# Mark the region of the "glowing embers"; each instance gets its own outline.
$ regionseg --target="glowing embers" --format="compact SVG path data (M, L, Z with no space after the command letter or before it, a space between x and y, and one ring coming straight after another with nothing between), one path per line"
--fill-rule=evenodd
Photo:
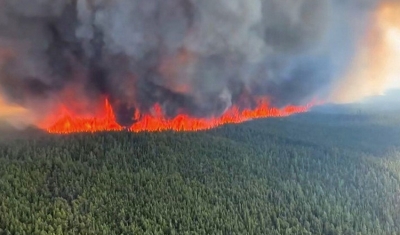
M185 114L181 114L172 119L168 119L164 117L161 107L158 104L153 107L152 115L148 114L143 114L140 119L127 130L134 132L144 132L142 131L154 132L171 130L176 131L194 131L211 129L225 124L234 123L239 123L253 119L272 117L281 117L308 111L311 106L288 106L282 109L273 108L269 107L268 103L264 101L260 101L257 108L252 110L248 109L242 110L234 106L221 116L219 117L205 119L192 117ZM99 116L86 118L77 116L72 114L65 107L56 122L50 128L46 128L48 132L53 133L66 134L80 132L120 131L125 129L118 124L111 106L107 100L105 102L104 114Z
M105 100L103 113L102 111L100 115L93 117L83 117L75 114L70 111L65 107L61 107L60 118L56 119L55 123L48 128L46 128L48 132L53 133L63 134L85 132L90 132L113 131L119 131L123 129L117 122L112 108L108 101L109 100Z

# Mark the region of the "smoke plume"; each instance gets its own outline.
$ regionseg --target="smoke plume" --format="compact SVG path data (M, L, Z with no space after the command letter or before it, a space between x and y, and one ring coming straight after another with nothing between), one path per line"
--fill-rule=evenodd
M337 82L332 97L335 102L352 102L368 96L382 95L388 89L400 88L400 1L384 1L379 3L370 20L368 29L365 35L357 46L357 52L354 57L347 72L344 77Z
M16 104L34 113L34 118L48 115L60 103L80 113L95 112L97 102L101 102L103 97L108 97L121 122L129 122L135 111L150 112L154 104L160 104L166 117L173 117L182 112L197 117L219 116L234 104L240 106L253 106L258 97L267 97L273 106L280 107L290 104L299 105L304 104L315 98L323 100L331 96L333 88L345 90L341 84L347 84L346 73L357 58L356 54L365 47L360 43L370 27L368 22L374 19L374 13L379 5L379 1L350 0L346 1L320 0L145 0L0 0L0 92L9 103Z

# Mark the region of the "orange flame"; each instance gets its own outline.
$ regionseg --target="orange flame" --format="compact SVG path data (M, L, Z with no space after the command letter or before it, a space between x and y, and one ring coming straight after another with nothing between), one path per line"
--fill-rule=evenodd
M252 110L248 109L242 110L234 106L223 115L219 117L211 118L207 119L191 117L185 114L181 114L172 119L165 118L160 105L153 106L153 115L145 114L134 124L125 130L133 132L141 132L145 131L152 132L157 132L170 130L175 131L196 131L209 129L226 124L235 123L239 123L254 119L272 117L282 117L297 113L307 112L312 105L302 106L290 106L280 109L270 107L266 101L259 101L258 107ZM76 116L65 108L62 108L61 115L53 125L45 129L50 133L67 134L71 133L82 132L118 131L125 129L116 122L115 116L111 106L107 100L105 102L103 115L88 118ZM135 117L138 117L138 112Z
M48 128L46 128L48 132L53 133L63 134L85 132L89 132L114 131L120 131L124 129L116 122L114 113L110 104L106 98L104 106L104 111L102 114L95 117L81 117L75 114L69 110L65 107L60 107L60 116L54 124ZM43 124L39 126L46 126ZM44 123L48 122L48 120L45 122Z

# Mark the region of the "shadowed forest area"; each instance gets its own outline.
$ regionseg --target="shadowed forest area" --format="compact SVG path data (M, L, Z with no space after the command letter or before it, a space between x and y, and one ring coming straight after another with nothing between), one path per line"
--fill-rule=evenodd
M193 133L113 133L79 134L64 136L49 135L31 130L23 137L3 138L0 142L0 234L30 234L34 235L55 234L91 234L95 235L132 234L318 234L334 235L400 234L400 114L326 113L312 113L281 119L270 119L253 121L239 125L231 125L208 131Z

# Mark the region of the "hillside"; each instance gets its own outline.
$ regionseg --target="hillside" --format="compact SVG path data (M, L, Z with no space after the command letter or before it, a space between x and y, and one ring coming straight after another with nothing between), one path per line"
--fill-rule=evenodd
M400 234L400 127L397 116L309 113L284 119L269 119L222 127L215 130L195 133L117 133L81 134L65 136L54 136L43 134L0 141L0 234L91 234L95 235L130 234L355 234Z

